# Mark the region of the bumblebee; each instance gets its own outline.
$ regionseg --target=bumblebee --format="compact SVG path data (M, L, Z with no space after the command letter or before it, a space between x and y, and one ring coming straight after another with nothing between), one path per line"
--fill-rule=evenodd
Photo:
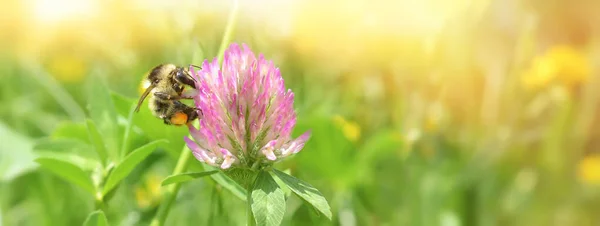
M190 107L181 102L182 99L192 99L192 97L184 96L184 90L187 86L196 89L194 80L187 69L171 64L162 64L153 68L144 80L144 86L145 90L140 98L136 107L135 112L139 112L140 107L147 96L149 100L149 108L154 116L163 120L165 124L178 126L185 125L199 117L198 111L202 114L201 109Z

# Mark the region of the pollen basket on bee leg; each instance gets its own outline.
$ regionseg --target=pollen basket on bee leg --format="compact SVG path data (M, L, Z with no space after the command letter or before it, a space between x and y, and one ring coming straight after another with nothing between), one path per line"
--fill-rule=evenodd
M185 125L187 122L188 117L185 113L179 112L177 113L175 113L170 119L171 123L175 125Z

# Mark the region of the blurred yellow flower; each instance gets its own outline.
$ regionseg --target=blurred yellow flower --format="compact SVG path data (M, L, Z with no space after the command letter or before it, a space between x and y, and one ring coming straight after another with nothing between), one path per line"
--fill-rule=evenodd
M591 73L590 63L586 57L581 51L568 46L555 46L547 51L544 55L538 56L534 59L531 66L524 74L522 78L522 81L525 87L535 90L548 86L554 83L569 88L571 88L586 81Z
M157 205L161 197L160 188L160 184L161 182L158 176L154 174L150 174L147 178L142 185L136 187L134 191L135 195L136 202L139 208L144 209Z
M348 121L341 116L337 115L333 117L333 119L334 123L341 129L345 137L349 140L353 142L355 142L359 139L360 139L361 132L360 127L357 123Z
M578 174L580 181L581 181L587 184L600 185L600 155L590 155L581 160L578 167Z
M87 63L81 57L77 57L72 55L59 55L50 59L47 68L48 72L58 80L64 82L78 82L82 81L86 74L88 69Z

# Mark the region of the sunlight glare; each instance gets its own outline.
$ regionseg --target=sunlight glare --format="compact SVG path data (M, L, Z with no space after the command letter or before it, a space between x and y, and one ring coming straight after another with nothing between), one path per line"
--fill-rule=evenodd
M88 17L96 11L97 7L97 2L94 0L33 0L32 4L34 12L34 16L38 22L51 23L61 22L67 20L77 20L83 17Z

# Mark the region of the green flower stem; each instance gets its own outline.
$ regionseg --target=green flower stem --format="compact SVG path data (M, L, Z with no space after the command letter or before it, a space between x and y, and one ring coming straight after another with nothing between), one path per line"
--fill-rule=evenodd
M252 185L249 185L247 191L247 199L246 197L247 203L247 226L255 226L256 224L253 213L252 212L251 204Z
M218 55L218 60L219 64L221 64L223 60L225 50L230 42L233 35L233 31L235 27L235 23L237 20L237 16L239 9L237 0L235 0L234 3L232 10L229 15L229 16L225 31L219 50Z
M246 189L247 197L246 195L247 209L247 226L256 226L256 221L252 211L252 191L257 178L260 173L260 171L256 171L250 170L250 177L251 179L247 182L246 183Z
M153 226L160 226L164 225L164 223L170 210L172 204L176 197L181 186L181 183L174 183L176 184L169 185L165 194L163 202L160 206L158 211L150 225ZM185 171L190 161L189 160L191 155L191 151L185 146L182 151L176 166L174 170L173 175L179 174Z
M253 226L256 224L254 216L252 210L252 199L251 194L259 174L260 174L260 171L248 169L237 168L235 169L231 169L223 172L225 175L230 178L238 184L242 186L246 191L247 213L246 211L247 219L247 226Z
M104 201L102 199L101 194L100 197L96 198L95 201L95 210L104 210L105 206Z

